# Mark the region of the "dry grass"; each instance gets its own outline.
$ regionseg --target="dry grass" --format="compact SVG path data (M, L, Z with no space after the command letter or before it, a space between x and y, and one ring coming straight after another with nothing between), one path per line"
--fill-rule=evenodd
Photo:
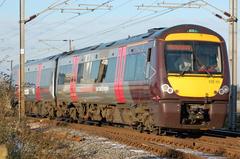
M35 159L44 158L56 158L60 157L61 159L65 155L57 156L52 157L53 151L58 147L59 143L53 139L51 135L45 136L42 130L31 130L27 123L26 119L23 119L19 124L16 111L12 108L10 103L12 94L9 90L9 85L5 82L0 82L0 145L6 146L8 150L8 158Z

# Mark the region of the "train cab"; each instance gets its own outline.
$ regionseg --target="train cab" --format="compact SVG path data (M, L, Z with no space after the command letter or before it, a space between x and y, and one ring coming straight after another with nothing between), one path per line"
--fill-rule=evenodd
M158 47L159 71L160 83L159 81L160 97L158 109L164 115L159 118L159 122L161 126L173 127L178 128L195 129L196 127L204 129L213 128L219 128L223 126L226 114L229 95L229 72L228 61L225 43L222 37L209 29L194 25L183 25L174 27L167 30L162 34L158 40Z

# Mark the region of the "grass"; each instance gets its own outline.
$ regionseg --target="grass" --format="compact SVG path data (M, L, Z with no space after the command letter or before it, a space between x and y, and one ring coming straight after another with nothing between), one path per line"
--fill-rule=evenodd
M2 81L0 83L0 145L6 147L8 151L8 159L14 158L18 159L51 158L56 158L52 156L52 151L59 143L55 141L51 136L45 136L42 131L35 131L31 130L27 123L26 119L22 119L21 124L18 120L16 108L14 110L11 106L11 101L12 93L9 89L8 82Z

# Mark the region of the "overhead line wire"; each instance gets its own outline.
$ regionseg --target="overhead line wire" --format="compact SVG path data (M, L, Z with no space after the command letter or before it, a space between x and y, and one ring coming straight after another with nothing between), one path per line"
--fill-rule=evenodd
M123 22L119 24L108 28L102 31L96 32L92 34L89 34L80 38L74 39L72 40L77 41L84 39L87 39L93 36L95 36L95 34L99 34L103 35L107 33L115 30L115 28L117 28L125 24L130 23L137 20L148 17L154 14L154 13L149 14L142 17L140 17L136 19L134 19L142 13L142 11L136 14L126 21ZM158 1L156 0L152 3L156 3ZM122 5L124 5L123 2Z
M114 10L110 10L108 11L107 11L101 15L98 16L93 19L88 21L83 24L86 25L87 25L92 23L99 19L99 18L104 16L113 11ZM119 5L118 7L114 8L115 10L118 9L123 6L132 1L134 0L126 0L126 1ZM73 27L64 32L62 32L58 34L54 35L54 37L64 34L65 34L73 30L75 27Z
M62 20L58 22L53 25L51 25L52 29L54 27L54 29L57 28L61 27L61 26L70 21L80 16L91 13L98 9L100 7L107 4L112 2L113 1L115 0L109 0L101 4L93 9L92 10L81 13L82 14L75 15L65 20ZM49 29L49 30L42 33L40 33L36 36L41 35L42 35L50 31L51 29Z
M52 14L56 12L56 10L51 10L50 13L47 14L41 18L41 19L30 25L28 26L31 27L39 23ZM58 1L54 1L56 2L50 5L52 6L58 2L60 0L56 0ZM74 1L76 2L77 0ZM74 2L73 1L73 3L74 3ZM27 31L28 31L28 30L27 29Z
M215 10L219 10L218 11L223 13L224 15L225 11L218 8L204 0L199 0L211 7L215 9Z
M39 20L32 24L28 26L28 29L27 27L26 31L30 31L33 27L34 26L38 24L51 15L55 12L57 11L50 11L52 12L48 13L44 16L39 19Z
M114 9L117 9L123 6L132 1L134 0L128 0L126 1L125 2L121 4L116 8ZM112 11L112 10L105 12L104 14L99 16L97 18L93 18L95 19L87 22L88 23L90 23L95 20L101 17L102 16L103 16ZM62 40L46 40L49 41L64 41ZM60 34L65 34L66 32L62 33ZM86 24L85 22L84 24ZM72 29L71 28L71 30L72 30Z
M61 5L70 1L71 0L66 0L62 2L59 3L59 0L58 0L53 3L48 7L40 12L39 12L36 14L30 17L28 17L30 18L26 20L26 22L29 21L34 18L40 15L50 9L59 5ZM18 33L14 33L9 39L9 36L2 39L12 40L14 37L18 36ZM6 1L7 0L2 0L4 1L0 4L0 8ZM49 16L49 14L44 17L41 19L47 18L45 17ZM13 33L11 32L10 32L11 34Z
M85 12L81 14L80 15L87 14L92 12L96 10L100 7L106 4L113 2L115 0L109 0L105 2L94 8L93 10ZM79 15L76 16L74 16L67 19L68 20L61 21L61 23L56 23L56 27L54 28L61 26L61 25L66 23L66 22L71 20L79 16ZM43 43L49 46L54 47L50 45L42 41ZM61 51L63 52L63 50L58 50ZM46 32L47 31L43 32L46 33ZM43 34L41 33L40 33L41 35Z
M57 0L53 3L49 5L51 6L48 6L48 7L35 15L39 16L40 15L51 8L56 6L61 5L68 2L68 1L72 1L70 0L64 0L63 2L59 3L58 4L59 0ZM7 39L10 40L18 35L19 35L17 30L16 33L13 34L12 37L9 38L9 36L3 39ZM12 33L11 31L10 33Z
M130 22L132 22L134 18L141 14L142 13L139 13L133 16L129 19L127 21L121 22L121 23L114 26L108 28L104 30L100 31L90 34L87 35L76 39L73 39L76 41L87 38L91 36L94 36L96 34L102 34L106 32L109 32L109 30L112 31L110 30L115 30L115 28L119 28L118 27ZM152 15L153 13L150 14L145 16L144 17L146 17ZM143 17L139 17L139 19L142 18L143 18Z
M5 3L7 0L3 0L0 5L1 8Z
M104 30L104 31L97 32L83 37L76 39L74 39L75 41L84 39L85 38L89 38L87 37L92 36L96 34L100 35L99 34L103 35L104 34L115 30L115 28L118 28L124 25L126 25L126 26L123 27L128 27L128 26L137 24L147 20L150 20L160 16L166 14L182 7L182 6L177 7L179 8L166 9L165 12L158 14L154 16L150 17L148 17L157 13L152 13L143 17L141 17L138 19L136 19L140 21L133 22L130 18L130 20L126 21L114 26ZM183 4L183 6L187 5L191 3L193 3L198 1L200 0L194 0ZM127 25L126 24L126 23L130 23ZM144 18L146 19L141 19ZM134 23L131 23L132 22Z
M147 15L140 17L134 20L133 19L142 13L137 13L139 14L135 15L128 20L114 26L108 28L104 30L90 34L87 35L76 39L73 39L76 41L91 37L91 36L95 36L97 34L99 35L100 34L102 35L109 32L117 30L114 28L118 28L129 23L131 23L137 20L142 20L140 19L145 18L153 15L156 13L151 13Z
M130 18L127 22L129 21L133 21L131 20L141 14L141 13L142 12L138 13L134 16ZM158 0L155 0L154 3L157 1ZM115 0L110 0L113 1ZM149 16L148 14L147 16ZM145 15L144 17L146 17ZM108 3L109 3L109 2L108 1ZM151 15L151 14L150 13L150 15Z
M133 19L140 15L143 11L140 11L140 12L136 14L126 21L123 22L119 24L108 28L102 31L97 32L81 37L73 40L77 41L80 40L87 38L91 37L89 36L94 36L96 34L102 34L115 30L115 28L117 28L122 25L133 21ZM138 19L143 18L153 15L153 13L146 15L142 17L138 17L140 18ZM158 0L155 0L152 4L156 3Z
M200 0L192 0L192 1L185 3L184 3L178 7L174 8L170 8L165 10L164 9L162 13L161 11L161 13L156 15L149 18L146 18L136 22L135 22L130 25L134 25L142 22L145 21L151 20L158 17L166 14L181 8L184 6L188 5L192 3L194 3L198 1L202 1ZM126 25L125 27L127 27Z

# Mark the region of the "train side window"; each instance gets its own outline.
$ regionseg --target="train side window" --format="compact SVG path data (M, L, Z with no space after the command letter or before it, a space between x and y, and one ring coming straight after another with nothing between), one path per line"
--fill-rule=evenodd
M35 87L36 83L37 71L33 71L31 72L27 72L26 75L26 79L25 80L28 86L32 86Z
M102 61L98 60L97 61L93 61L92 64L92 66L90 76L91 80L93 80L96 84L96 80L97 81L100 68L100 62Z
M31 72L26 72L25 75L25 82L28 87L30 84L30 79L29 81L30 77L29 75L30 73Z
M84 64L83 73L83 77L80 81L80 83L85 84L93 83L91 78L90 77L90 73L92 65L92 62L87 62L85 63Z
M108 60L108 64L106 72L106 75L103 81L106 82L110 82L108 83L114 82L115 76L116 63L116 59L118 58L114 57L113 58L109 58Z
M64 84L64 80L65 76L64 74L59 72L58 77L58 83L59 85L63 85Z
M72 72L72 66L71 64L69 65L64 65L59 67L58 82L58 84L63 84L70 83L71 76Z
M136 55L127 55L126 62L125 72L124 76L124 80L126 81L130 81L134 80L135 74L136 60L136 58L137 60Z
M42 71L40 85L42 87L47 87L51 84L52 80L53 70L50 68L46 69L43 69Z
M72 64L68 65L65 67L65 73L64 71L65 75L64 83L70 83L70 81L72 77Z
M60 66L59 68L58 79L58 83L59 85L63 85L64 83L65 76L64 71L64 66Z
M79 63L78 66L77 81L77 83L80 83L81 79L83 79L83 75L84 63Z
M135 73L135 80L144 80L145 78L144 70L145 66L145 62L146 58L145 58L144 54L140 53L142 54L137 54L136 68Z
M152 48L148 48L147 57L147 62L150 62L151 60L151 58Z
M150 76L150 65L152 50L152 48L148 48L147 55L146 67L145 72L145 77L147 80Z
M102 60L101 60L100 64L97 78L95 82L98 83L104 82L103 81L106 75L108 64L108 60L106 59Z

